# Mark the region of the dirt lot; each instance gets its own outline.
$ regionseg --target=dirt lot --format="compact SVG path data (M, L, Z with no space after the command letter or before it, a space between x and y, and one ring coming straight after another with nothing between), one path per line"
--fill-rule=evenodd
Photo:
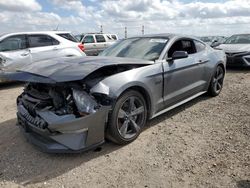
M101 151L90 151L82 154L52 155L40 152L25 140L15 125L15 99L22 89L21 85L0 86L0 187L20 187L24 186L31 187L228 187L245 188L250 187L250 76L250 70L230 70L227 75L223 91L219 97L213 98L202 96L180 107L149 122L146 129L135 142L123 147L117 146L111 143L107 143L102 146Z

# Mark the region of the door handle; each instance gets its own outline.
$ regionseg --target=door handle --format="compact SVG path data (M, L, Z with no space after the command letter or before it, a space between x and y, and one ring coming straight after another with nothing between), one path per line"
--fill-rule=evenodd
M209 60L199 60L199 64L201 64L209 62Z
M53 50L58 50L58 48L56 47L54 47Z
M21 54L21 56L28 56L29 54L29 52L28 52Z

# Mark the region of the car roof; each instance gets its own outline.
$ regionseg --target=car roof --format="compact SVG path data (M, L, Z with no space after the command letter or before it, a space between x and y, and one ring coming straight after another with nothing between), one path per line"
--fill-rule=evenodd
M89 34L98 35L116 35L118 34L108 33L82 33L80 34L76 34L79 35L85 35Z
M24 32L17 32L9 33L1 34L1 36L8 35L12 35L27 34L57 34L68 33L72 33L69 31L26 31L28 32L22 31Z
M206 43L205 43L201 40L195 36L186 35L171 33L161 33L159 34L150 34L140 35L132 37L128 37L131 38L148 38L159 37L168 38L169 40L174 39L185 38L195 40L200 42L206 45Z
M132 37L128 37L130 38L139 37L143 38L152 37L163 37L171 39L172 38L187 38L199 40L197 37L186 35L171 33L161 33L159 34L150 34L140 35Z
M239 36L246 35L250 35L250 33L245 33L241 34L234 34L230 36L238 36L241 35Z

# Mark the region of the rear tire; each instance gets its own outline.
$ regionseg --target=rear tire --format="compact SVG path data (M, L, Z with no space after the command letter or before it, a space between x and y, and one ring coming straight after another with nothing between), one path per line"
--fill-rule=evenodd
M143 96L138 92L134 90L129 90L121 95L118 99L110 115L107 133L107 138L116 143L120 145L128 144L129 143L133 141L138 137L146 123L147 115L147 109L146 102Z
M223 87L223 85L225 73L224 69L220 66L217 66L216 70L212 77L210 85L208 91L209 95L214 97L219 95Z

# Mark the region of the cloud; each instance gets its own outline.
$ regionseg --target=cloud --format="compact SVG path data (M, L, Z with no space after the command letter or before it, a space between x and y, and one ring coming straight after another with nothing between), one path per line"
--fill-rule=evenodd
M4 11L0 13L1 24L1 32L12 32L19 31L40 30L52 30L56 28L57 24L61 22L61 17L58 15L53 13L37 12L26 12L18 13L18 17L15 12L13 12Z
M0 0L0 16L1 24L0 32L6 32L18 30L45 30L54 29L59 23L59 29L71 30L78 33L99 31L102 24L105 32L113 33L117 33L124 36L124 27L128 28L129 36L136 34L140 34L142 25L145 25L145 33L174 32L179 32L187 34L200 35L200 33L204 34L224 34L229 35L235 33L240 26L242 32L250 32L250 26L248 26L250 19L250 0L228 0L224 2L218 2L212 3L207 0L207 2L196 0L185 4L182 0L138 0L134 1L130 0L89 0L90 2L79 0L53 0L47 1L51 7L52 12L43 12L40 4L34 0L9 0L8 3ZM63 15L63 10L67 10L67 14Z
M17 12L32 11L40 11L42 8L40 4L35 0L6 0L1 0L0 3L0 10L11 11Z
M136 28L140 32L141 25L145 25L146 32L161 32L178 31L199 35L200 33L205 34L218 33L222 33L226 31L222 26L229 28L225 34L231 34L231 30L235 32L232 27L241 24L245 30L250 28L246 26L247 22L246 20L250 20L250 1L246 0L230 0L223 3L221 2L213 3L196 1L188 3L184 3L178 0L140 0L136 1L120 0L113 1L111 0L106 0L101 3L101 7L103 10L103 14L105 18L109 17L114 23L120 23L123 27L127 26L129 28ZM205 28L206 30L201 33L200 28ZM216 30L213 28L218 28L221 30ZM104 23L108 25L108 23L104 21Z
M189 19L196 18L201 18L205 19L210 18L230 17L239 16L250 16L250 1L246 0L233 0L222 3L196 2L187 3L182 3L179 1L174 0L170 1L152 0L139 0L135 2L133 1L123 0L111 1L105 0L101 5L103 9L108 15L112 16L116 16L116 18L137 18L145 20L157 20L161 19L163 20L183 18Z
M77 12L78 13L83 12L81 11L85 11L85 8L82 2L83 1L77 0L51 0L52 4L53 4L58 7L66 10L72 10Z
M210 18L220 18L225 17L246 16L250 16L250 1L242 0L235 0L231 1L228 1L224 3L202 3L200 2L190 3L183 6L178 6L179 10L186 16L184 17L203 18L205 19Z

